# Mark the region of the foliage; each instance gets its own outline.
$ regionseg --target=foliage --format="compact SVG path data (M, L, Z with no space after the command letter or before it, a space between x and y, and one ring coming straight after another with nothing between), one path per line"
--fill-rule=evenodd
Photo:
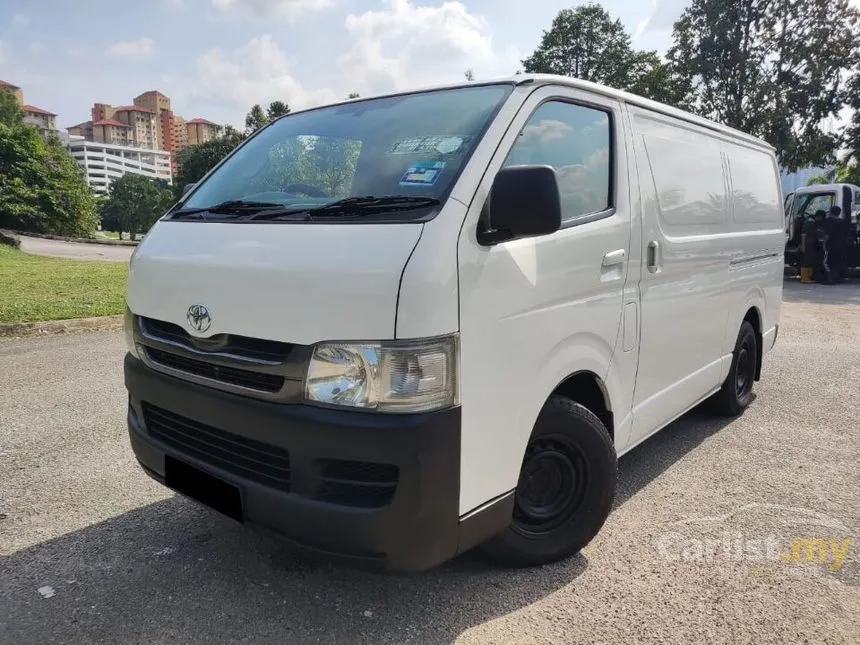
M662 62L656 52L641 52L633 49L630 38L619 19L613 19L607 11L598 4L591 3L571 9L564 9L557 14L549 30L545 30L539 45L532 55L522 61L525 71L531 73L549 73L570 76L633 92L657 100L675 104L683 103L684 93L671 77L668 66Z
M97 221L94 198L86 182L82 170L55 136L43 137L37 129L23 122L23 115L12 93L0 89L0 226L24 231L75 236L89 236L95 231Z
M692 108L703 116L766 139L776 147L781 164L790 171L810 164L819 165L833 162L839 141L839 135L828 128L827 121L836 115L847 99L842 77L860 57L860 41L857 37L858 11L850 7L847 0L695 0L675 24L669 61L680 82L689 86L693 94Z
M246 136L228 125L222 135L206 142L187 147L180 151L177 156L178 169L174 181L174 198L178 200L182 196L184 188L187 184L196 183L211 169L243 141Z
M468 69L464 71L464 76L467 81L471 82L475 80L475 77L472 69Z
M273 101L269 105L265 112L259 104L254 104L246 116L245 123L245 135L247 136L266 125L270 122L289 113L290 109L287 104L282 101Z
M122 313L125 301L128 266L126 262L92 261L34 256L9 247L0 245L0 307L0 323L7 323L65 319L116 314Z
M348 93L347 99L349 100L353 100L359 98L360 98L360 94L357 92L352 92Z
M146 232L169 207L173 199L170 188L164 183L137 174L127 173L111 183L108 199L99 204L103 228L121 233L128 232L132 240L139 233Z

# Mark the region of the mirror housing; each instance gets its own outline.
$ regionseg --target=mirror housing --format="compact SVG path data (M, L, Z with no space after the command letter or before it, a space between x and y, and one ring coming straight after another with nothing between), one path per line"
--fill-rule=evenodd
M495 177L487 204L488 210L485 229L478 232L478 242L483 245L491 245L510 240L527 237L533 237L551 234L560 229L562 216L559 190L555 170L549 165L520 165L501 169Z
M184 186L182 195L183 197L197 185L196 181L195 183L189 183Z

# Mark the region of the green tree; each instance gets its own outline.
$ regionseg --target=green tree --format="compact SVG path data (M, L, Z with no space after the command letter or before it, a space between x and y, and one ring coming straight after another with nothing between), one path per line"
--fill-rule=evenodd
M469 82L473 82L475 79L474 73L472 69L467 69L464 73L464 75L465 79Z
M177 154L177 171L174 181L174 199L181 199L185 185L198 182L204 175L242 142L246 136L230 126L226 126L222 135L206 142L186 147Z
M168 208L174 198L166 183L153 180L138 174L128 173L111 183L108 198L101 204L100 211L103 228L121 233L127 232L132 240L137 234L146 232Z
M347 97L348 100L352 100L356 99L360 97L360 94L357 92L350 92Z
M682 106L686 103L688 92L684 83L680 82L672 72L671 66L652 51L637 51L632 47L630 37L619 19L615 19L599 4L592 3L578 7L559 11L549 30L545 30L539 45L532 55L522 61L525 72L559 74L599 83L638 94L661 102ZM471 80L469 71L466 79Z
M245 131L246 135L250 134L263 127L268 123L268 118L264 110L259 104L254 104L245 117Z
M269 104L266 113L268 121L272 121L280 117L290 113L290 108L284 101L274 101Z
M23 116L13 94L6 90L0 90L0 226L23 231L87 237L94 233L97 221L94 197L86 183L83 172L56 136L42 137L37 129L23 122Z
M617 88L626 88L629 83L629 71L628 66L631 54L630 39L619 19L613 20L606 10L598 4L592 3L575 8L561 10L554 19L549 30L544 31L538 48L527 58L522 61L525 71L529 73L550 73L564 75L605 84Z
M823 165L834 162L840 134L833 131L828 123L846 103L846 94L843 79L860 54L860 40L857 36L859 12L848 5L848 0L694 0L674 26L673 41L668 57L675 73L692 91L692 109L706 117L766 139L776 147L781 164L790 171L810 164Z

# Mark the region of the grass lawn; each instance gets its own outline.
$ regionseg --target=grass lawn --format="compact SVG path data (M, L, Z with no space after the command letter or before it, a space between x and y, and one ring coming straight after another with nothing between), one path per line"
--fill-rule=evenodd
M65 319L117 314L124 312L126 282L128 268L126 263L101 261L76 260L29 255L10 247L0 245L0 323L22 322Z

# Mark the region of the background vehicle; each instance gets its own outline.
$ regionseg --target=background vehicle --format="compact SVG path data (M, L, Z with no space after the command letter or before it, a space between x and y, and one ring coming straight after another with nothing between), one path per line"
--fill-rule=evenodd
M849 184L814 184L799 189L785 196L784 205L786 238L785 257L785 264L799 269L801 257L800 247L802 227L802 222L819 210L829 211L833 206L840 206L842 213L850 213L854 235L849 257L849 267L860 267L860 241L857 236L858 226L858 214L860 214L860 187Z
M293 113L258 131L200 182L149 233L130 264L125 371L131 444L142 466L156 479L251 526L319 551L400 570L424 570L479 544L502 562L523 565L554 561L579 550L600 530L612 506L617 476L617 458L705 399L720 414L739 415L751 401L763 358L775 342L781 304L784 233L777 165L772 148L758 139L639 97L572 78L519 75L499 82L472 83L362 100Z

